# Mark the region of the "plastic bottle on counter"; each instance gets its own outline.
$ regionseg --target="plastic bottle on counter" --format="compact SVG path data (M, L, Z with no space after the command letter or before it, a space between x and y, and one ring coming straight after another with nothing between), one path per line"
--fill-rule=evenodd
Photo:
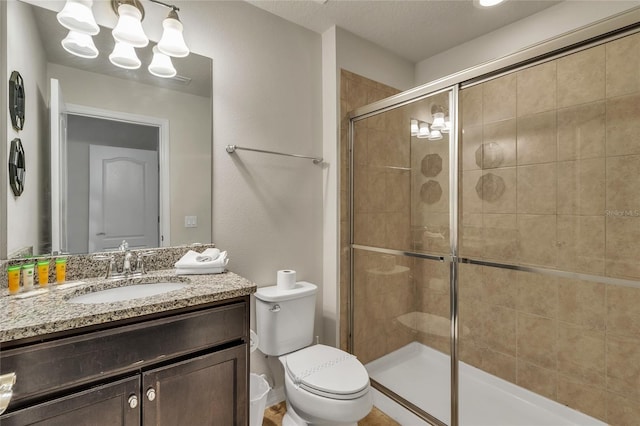
M35 263L29 263L22 266L23 290L26 291L32 290L34 286L34 279Z

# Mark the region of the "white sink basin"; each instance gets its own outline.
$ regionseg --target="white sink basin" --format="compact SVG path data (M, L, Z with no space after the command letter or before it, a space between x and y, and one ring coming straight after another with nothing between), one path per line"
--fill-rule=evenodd
M139 284L125 286L102 290L85 294L69 299L70 303L96 304L99 303L110 303L124 301L140 298L149 297L185 288L188 284L172 282L157 282L159 283Z

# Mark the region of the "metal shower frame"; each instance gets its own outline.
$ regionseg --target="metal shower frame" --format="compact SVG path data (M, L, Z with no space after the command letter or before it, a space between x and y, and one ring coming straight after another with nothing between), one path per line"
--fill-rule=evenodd
M541 43L507 56L448 76L354 110L349 115L348 145L349 151L349 225L350 273L348 311L348 351L354 352L354 249L446 262L450 263L450 319L451 323L450 342L450 392L451 426L459 426L458 353L458 334L459 324L458 301L458 265L462 263L501 268L624 286L640 287L640 281L622 279L535 267L485 261L480 259L460 257L458 253L458 213L459 199L458 176L459 154L458 149L461 130L458 120L458 98L459 90L526 68L627 36L640 31L640 6L628 11L546 42ZM450 168L449 184L450 208L450 254L445 256L357 245L354 241L354 155L354 122L448 91L453 94L450 106L452 125L449 142ZM374 380L372 386L427 422L439 426L448 426L422 409Z

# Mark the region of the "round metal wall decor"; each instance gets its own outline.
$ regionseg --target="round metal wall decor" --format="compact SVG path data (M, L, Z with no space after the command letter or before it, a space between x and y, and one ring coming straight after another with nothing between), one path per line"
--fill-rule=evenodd
M9 175L10 185L14 195L16 197L21 195L24 189L25 174L26 170L25 165L25 153L20 138L16 138L11 141L11 145L8 164L9 168Z
M10 77L9 86L9 108L12 125L15 130L22 130L23 128L25 116L25 99L24 82L19 72L13 71Z

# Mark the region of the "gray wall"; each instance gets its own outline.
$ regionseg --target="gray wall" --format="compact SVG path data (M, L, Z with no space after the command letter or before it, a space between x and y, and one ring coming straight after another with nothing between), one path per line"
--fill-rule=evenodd
M22 2L10 1L7 5L7 16L11 17L7 23L7 30L11 40L19 40L19 43L8 43L7 48L7 80L15 69L21 74L25 85L25 103L26 107L24 129L18 132L12 128L8 113L5 117L8 123L6 140L4 142L8 154L11 139L19 137L25 150L26 164L25 188L21 196L15 197L10 189L7 189L6 203L7 209L7 254L32 246L35 254L47 249L43 245L48 240L49 226L49 161L41 161L44 154L48 160L49 145L48 128L46 64L40 42L38 30L29 7ZM2 172L6 173L6 162L2 162ZM7 86L7 81L3 79L2 84Z

